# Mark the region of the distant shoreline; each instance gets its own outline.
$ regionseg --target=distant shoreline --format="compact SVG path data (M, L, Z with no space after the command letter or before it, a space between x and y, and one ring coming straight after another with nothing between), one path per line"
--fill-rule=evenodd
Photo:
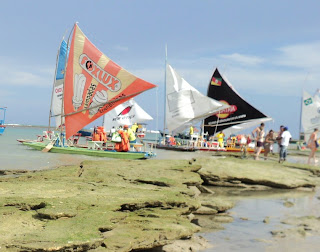
M47 127L49 126L34 125L28 125L12 124L5 124L6 127L13 127L11 128L16 127L20 127L35 128L49 128ZM51 129L55 129L55 127L49 127Z

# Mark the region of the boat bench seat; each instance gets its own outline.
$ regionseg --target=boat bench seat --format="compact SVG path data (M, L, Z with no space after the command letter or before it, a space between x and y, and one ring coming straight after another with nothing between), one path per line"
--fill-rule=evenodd
M103 143L105 142L101 141L88 141L88 149L99 150L101 150L103 147Z
M139 143L130 143L131 150L134 151L141 151L143 144Z

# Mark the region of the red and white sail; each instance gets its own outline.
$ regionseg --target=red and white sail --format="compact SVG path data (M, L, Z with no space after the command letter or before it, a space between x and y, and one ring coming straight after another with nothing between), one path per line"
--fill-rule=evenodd
M155 85L145 81L133 75L115 63L95 47L83 33L75 23L66 72L64 92L64 107L66 135L67 139L84 127L120 104L147 90L155 87Z
M104 120L103 124L106 131L109 131L112 127L116 128L120 126L129 125L129 126L134 124L135 123L141 123L147 121L153 120L153 118L145 111L132 99L129 100L119 105L115 108L109 112L104 115Z

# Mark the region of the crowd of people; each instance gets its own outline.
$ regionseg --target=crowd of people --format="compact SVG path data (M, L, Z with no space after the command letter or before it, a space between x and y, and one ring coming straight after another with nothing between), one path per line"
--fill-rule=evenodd
M94 128L94 131L92 135L92 141L100 141L106 143L108 139L109 140L115 143L115 147L114 149L119 152L126 152L130 150L130 144L135 144L137 141L136 132L138 128L138 126L135 122L130 128L128 125L120 126L116 129L117 128L112 127L109 133L106 132L103 126L97 127Z
M256 142L255 159L258 160L262 149L264 146L264 159L266 160L269 153L272 152L273 146L276 142L278 144L279 154L279 163L286 161L289 143L292 138L291 132L290 134L288 127L281 125L279 131L275 137L274 135L274 131L270 130L266 136L264 130L264 123L261 123L257 128L253 130L252 135L255 138ZM308 164L312 164L311 163L312 158L315 165L318 161L316 159L315 154L319 146L318 141L317 134L319 130L315 128L313 133L310 136L307 142L307 147L311 150L310 154L308 158Z
M279 154L279 163L283 163L286 159L287 155L287 151L290 141L292 138L292 136L288 129L289 128L282 125L281 124L280 129L276 136L275 135L273 129L269 130L268 134L266 136L265 134L264 127L265 127L264 123L261 123L257 128L252 131L252 135L255 139L256 141L255 160L259 160L259 156L263 148L264 148L264 159L266 160L267 158L269 153L273 151L273 146L276 142L278 144Z

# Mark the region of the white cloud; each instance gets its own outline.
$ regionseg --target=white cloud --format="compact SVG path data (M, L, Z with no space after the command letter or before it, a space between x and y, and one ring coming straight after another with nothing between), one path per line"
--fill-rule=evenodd
M320 41L315 42L302 44L291 45L280 48L278 50L280 53L280 55L276 55L274 59L274 64L279 65L307 69L313 71L319 71L320 65Z
M115 48L114 49L118 51L129 51L129 48L125 46L117 45L113 47Z
M239 54L240 53L232 53L234 54L226 55L221 55L220 57L223 59L229 60L229 61L245 65L249 65L251 66L260 64L264 62L265 61L263 58L255 56Z
M0 86L42 86L52 83L54 74L54 70L49 67L45 67L36 65L32 66L33 65L19 65L14 62L9 60L1 59L0 64Z

